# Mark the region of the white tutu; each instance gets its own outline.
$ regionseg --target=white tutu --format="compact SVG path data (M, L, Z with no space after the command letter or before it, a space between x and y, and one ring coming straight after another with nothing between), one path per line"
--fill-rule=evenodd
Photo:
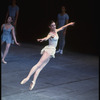
M45 53L43 52L45 51L49 54L54 58L55 58L56 47L55 49L55 47L51 45L49 45L45 46L41 51L41 54Z

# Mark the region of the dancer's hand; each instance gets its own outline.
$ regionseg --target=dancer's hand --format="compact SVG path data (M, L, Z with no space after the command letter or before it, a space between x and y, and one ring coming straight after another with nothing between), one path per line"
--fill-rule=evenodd
M20 43L16 42L16 45L20 46Z
M75 23L76 22L71 22L67 25L72 25L72 27Z
M43 39L37 39L38 42L43 42Z

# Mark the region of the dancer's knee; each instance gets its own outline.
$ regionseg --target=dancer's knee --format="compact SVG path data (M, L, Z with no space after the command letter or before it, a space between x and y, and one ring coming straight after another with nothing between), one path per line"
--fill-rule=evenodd
M10 47L11 46L6 46L6 50L8 51Z
M40 67L35 71L35 75L37 75L41 72L42 68Z
M41 67L42 63L40 62L39 62L36 64L37 68L37 69Z

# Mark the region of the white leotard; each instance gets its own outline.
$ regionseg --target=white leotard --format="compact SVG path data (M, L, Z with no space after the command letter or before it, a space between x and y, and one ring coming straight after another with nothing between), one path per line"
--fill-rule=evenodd
M53 38L52 36L49 40L49 45L54 46L56 48L58 41L59 38L57 33L56 37L53 33L48 33L53 36Z

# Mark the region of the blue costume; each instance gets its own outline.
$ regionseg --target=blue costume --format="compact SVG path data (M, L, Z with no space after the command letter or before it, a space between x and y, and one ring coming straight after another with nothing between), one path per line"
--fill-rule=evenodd
M12 35L11 30L13 26L11 25L12 26L8 29L5 28L5 24L3 24L3 32L1 36L1 42L12 43Z
M15 18L16 14L19 10L19 8L16 4L16 6L9 5L8 8L10 18L11 16L13 20L13 24L15 22Z
M66 20L69 20L69 17L67 13L63 14L65 15L58 14L57 18L58 20L58 28L59 28L65 25L66 24ZM58 31L59 39L59 49L62 50L64 49L65 43L65 35L63 34L64 30L63 30L59 32Z

